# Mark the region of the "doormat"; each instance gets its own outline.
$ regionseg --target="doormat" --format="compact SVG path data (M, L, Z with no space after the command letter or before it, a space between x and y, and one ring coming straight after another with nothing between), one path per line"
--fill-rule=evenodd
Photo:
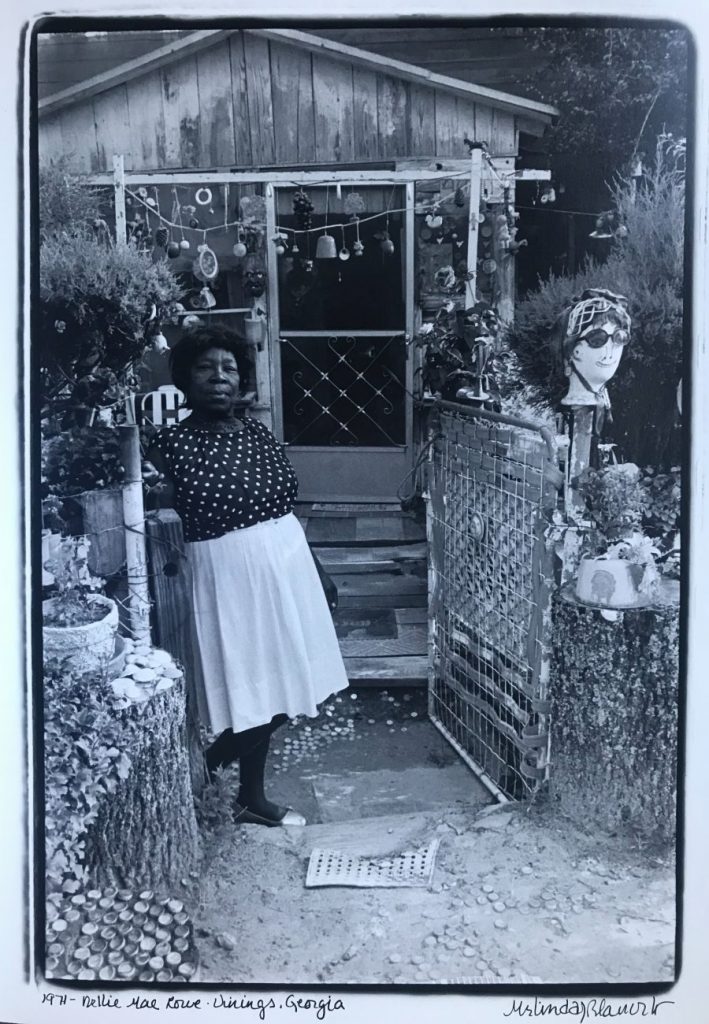
M353 856L334 849L314 848L309 859L305 886L310 887L341 886L373 888L378 887L425 887L431 884L439 842L437 837L425 846L415 850L406 851L398 855L376 858Z

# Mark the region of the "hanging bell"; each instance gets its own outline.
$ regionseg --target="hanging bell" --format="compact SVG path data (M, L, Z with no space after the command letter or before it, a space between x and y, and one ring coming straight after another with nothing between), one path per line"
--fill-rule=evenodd
M395 251L395 246L388 233L389 232L383 231L380 245L382 252L386 255L392 255Z
M335 237L326 232L318 238L315 256L319 259L326 259L337 258L337 249Z
M239 240L233 247L232 251L235 257L242 258L246 256L247 252L247 248L245 244L242 240Z

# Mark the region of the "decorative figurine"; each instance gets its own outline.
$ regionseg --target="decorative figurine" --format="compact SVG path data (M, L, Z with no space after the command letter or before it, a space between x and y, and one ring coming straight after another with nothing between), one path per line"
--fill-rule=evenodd
M561 355L565 374L569 379L568 392L561 401L561 405L578 407L593 406L600 410L610 410L610 404L606 385L616 372L624 347L629 342L631 321L627 308L627 298L602 289L586 289L562 315Z

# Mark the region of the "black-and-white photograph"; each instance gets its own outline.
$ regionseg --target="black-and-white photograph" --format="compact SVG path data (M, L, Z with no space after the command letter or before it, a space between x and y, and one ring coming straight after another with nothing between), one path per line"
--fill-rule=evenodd
M352 990L463 991L672 985L678 973L678 811L682 804L682 649L685 620L691 245L693 39L683 24L642 20L207 21L48 18L35 26L31 45L33 268L30 332L33 450L34 770L37 829L33 974L56 986L80 981L122 999L134 989L199 993L198 985L238 986L306 987L335 1001Z

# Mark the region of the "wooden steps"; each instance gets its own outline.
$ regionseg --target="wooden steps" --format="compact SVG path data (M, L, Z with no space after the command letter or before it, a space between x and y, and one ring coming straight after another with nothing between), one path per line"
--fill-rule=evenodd
M358 685L391 686L425 686L427 677L427 569L424 525L396 506L381 503L371 506L307 504L298 508L297 512L309 541L338 588L339 606L333 617L349 679Z

